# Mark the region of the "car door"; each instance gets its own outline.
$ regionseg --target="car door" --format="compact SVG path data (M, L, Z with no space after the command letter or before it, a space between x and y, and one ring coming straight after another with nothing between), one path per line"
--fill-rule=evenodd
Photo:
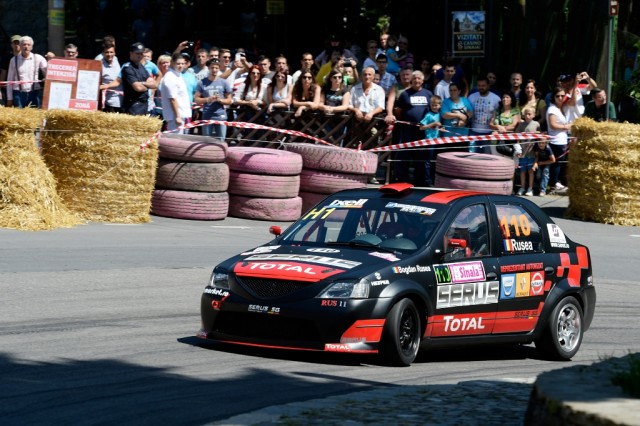
M493 249L487 203L480 202L463 207L454 215L443 236L443 263L434 265L434 271L436 279L436 307L432 322L431 337L438 337L491 334L499 299L499 273L498 264L492 253Z
M492 220L499 233L499 243L500 293L497 313L493 330L493 334L529 332L535 327L545 299L545 271L547 255L544 249L543 223L539 222L521 203L511 202L495 202Z

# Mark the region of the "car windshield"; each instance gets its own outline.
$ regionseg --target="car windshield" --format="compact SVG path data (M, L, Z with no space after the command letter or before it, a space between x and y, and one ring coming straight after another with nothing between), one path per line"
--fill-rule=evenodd
M390 251L404 253L411 253L425 246L436 229L442 216L435 206L417 202L400 203L394 200L377 198L356 200L336 197L331 197L322 204L306 213L283 234L279 243L301 244L318 246L325 245L347 245L353 247L384 249ZM445 206L438 205L443 211Z

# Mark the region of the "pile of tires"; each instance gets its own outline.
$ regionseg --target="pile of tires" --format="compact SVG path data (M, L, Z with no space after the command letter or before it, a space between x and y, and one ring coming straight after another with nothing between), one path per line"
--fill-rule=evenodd
M219 220L226 218L229 210L229 196L227 192L229 181L229 169L226 163L227 144L220 140L205 136L162 133L158 140L160 157L157 170L155 188L151 205L151 213L155 215L182 219Z
M233 217L252 219L278 221L294 221L300 217L302 210L302 200L298 195L300 187L300 175L303 166L302 157L296 153L268 148L235 146L228 148L226 161L230 170L229 185L229 215Z
M299 195L302 199L302 212L307 211L328 195L341 190L365 187L369 178L375 175L378 164L378 156L373 153L348 149L327 145L318 145L307 143L291 143L286 145L286 150L297 153L302 157L303 167L300 177L300 191Z
M514 160L501 156L479 153L457 152L446 152L438 155L436 163L435 186L444 188L472 190L505 195L510 195L513 190L513 178L515 171Z

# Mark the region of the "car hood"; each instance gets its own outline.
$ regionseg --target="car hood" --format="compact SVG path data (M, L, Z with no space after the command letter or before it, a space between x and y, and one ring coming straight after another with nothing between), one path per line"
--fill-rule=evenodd
M374 247L368 248L351 248L339 246L332 248L328 247L292 246L271 245L273 246L262 246L240 254L230 259L225 263L229 270L239 276L243 276L311 282L318 282L330 277L334 279L341 275L345 278L353 278L360 277L387 266L391 266L408 256L379 250Z

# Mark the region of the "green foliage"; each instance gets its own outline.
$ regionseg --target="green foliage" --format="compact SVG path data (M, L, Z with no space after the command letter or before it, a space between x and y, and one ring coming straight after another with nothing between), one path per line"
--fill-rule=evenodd
M640 398L640 357L635 355L630 355L629 362L629 369L615 374L611 382L616 385L621 386L624 392L629 395L636 398Z
M380 32L381 33L388 33L391 25L391 17L387 15L383 15L378 18L378 20L376 26Z

